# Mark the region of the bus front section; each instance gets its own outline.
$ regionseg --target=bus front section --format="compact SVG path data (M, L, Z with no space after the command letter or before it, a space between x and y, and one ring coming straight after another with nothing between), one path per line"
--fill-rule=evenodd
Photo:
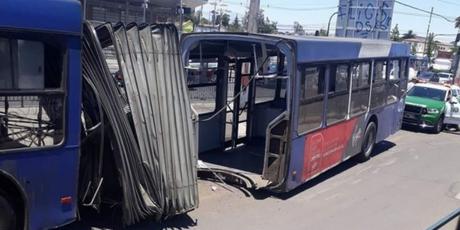
M79 145L80 103L80 41L81 17L79 1L19 1L7 0L0 2L0 181L0 229L43 229L59 226L72 221L76 218Z

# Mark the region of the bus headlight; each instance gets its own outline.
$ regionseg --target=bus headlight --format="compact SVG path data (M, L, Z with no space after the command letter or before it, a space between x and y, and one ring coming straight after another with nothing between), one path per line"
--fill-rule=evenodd
M428 108L427 111L428 113L433 114L438 114L439 112L439 110L438 109L434 109Z

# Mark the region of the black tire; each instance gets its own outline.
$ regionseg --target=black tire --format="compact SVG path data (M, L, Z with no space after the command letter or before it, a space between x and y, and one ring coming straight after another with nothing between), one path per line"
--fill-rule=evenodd
M9 202L9 200L6 195L6 193L5 193L0 190L0 229L3 230L14 230L18 229L17 226L17 214L13 204Z
M432 131L434 134L438 134L444 130L445 128L444 121L443 123L444 119L444 115L441 115L440 119L438 121L433 128Z
M362 144L361 151L356 157L356 159L360 162L364 162L370 159L372 153L375 146L376 140L377 126L374 122L370 122L367 126Z

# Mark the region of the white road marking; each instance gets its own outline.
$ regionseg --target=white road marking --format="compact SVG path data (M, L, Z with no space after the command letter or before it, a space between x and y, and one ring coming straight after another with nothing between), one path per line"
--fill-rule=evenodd
M357 179L353 181L352 180L351 184L357 184L361 182L363 180L361 179Z
M325 201L328 201L336 198L340 196L340 194L338 193L336 194L335 194L326 198L325 197Z
M379 165L381 167L383 167L391 165L397 162L397 158L394 158L390 160Z
M460 200L460 193L459 193L454 197L459 200Z

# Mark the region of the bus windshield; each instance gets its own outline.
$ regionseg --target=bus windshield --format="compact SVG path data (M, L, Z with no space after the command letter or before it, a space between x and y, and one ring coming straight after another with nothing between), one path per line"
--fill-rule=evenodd
M446 93L446 91L445 90L432 88L420 86L415 86L408 92L408 96L414 96L419 97L432 99L434 100L443 101L445 97Z

